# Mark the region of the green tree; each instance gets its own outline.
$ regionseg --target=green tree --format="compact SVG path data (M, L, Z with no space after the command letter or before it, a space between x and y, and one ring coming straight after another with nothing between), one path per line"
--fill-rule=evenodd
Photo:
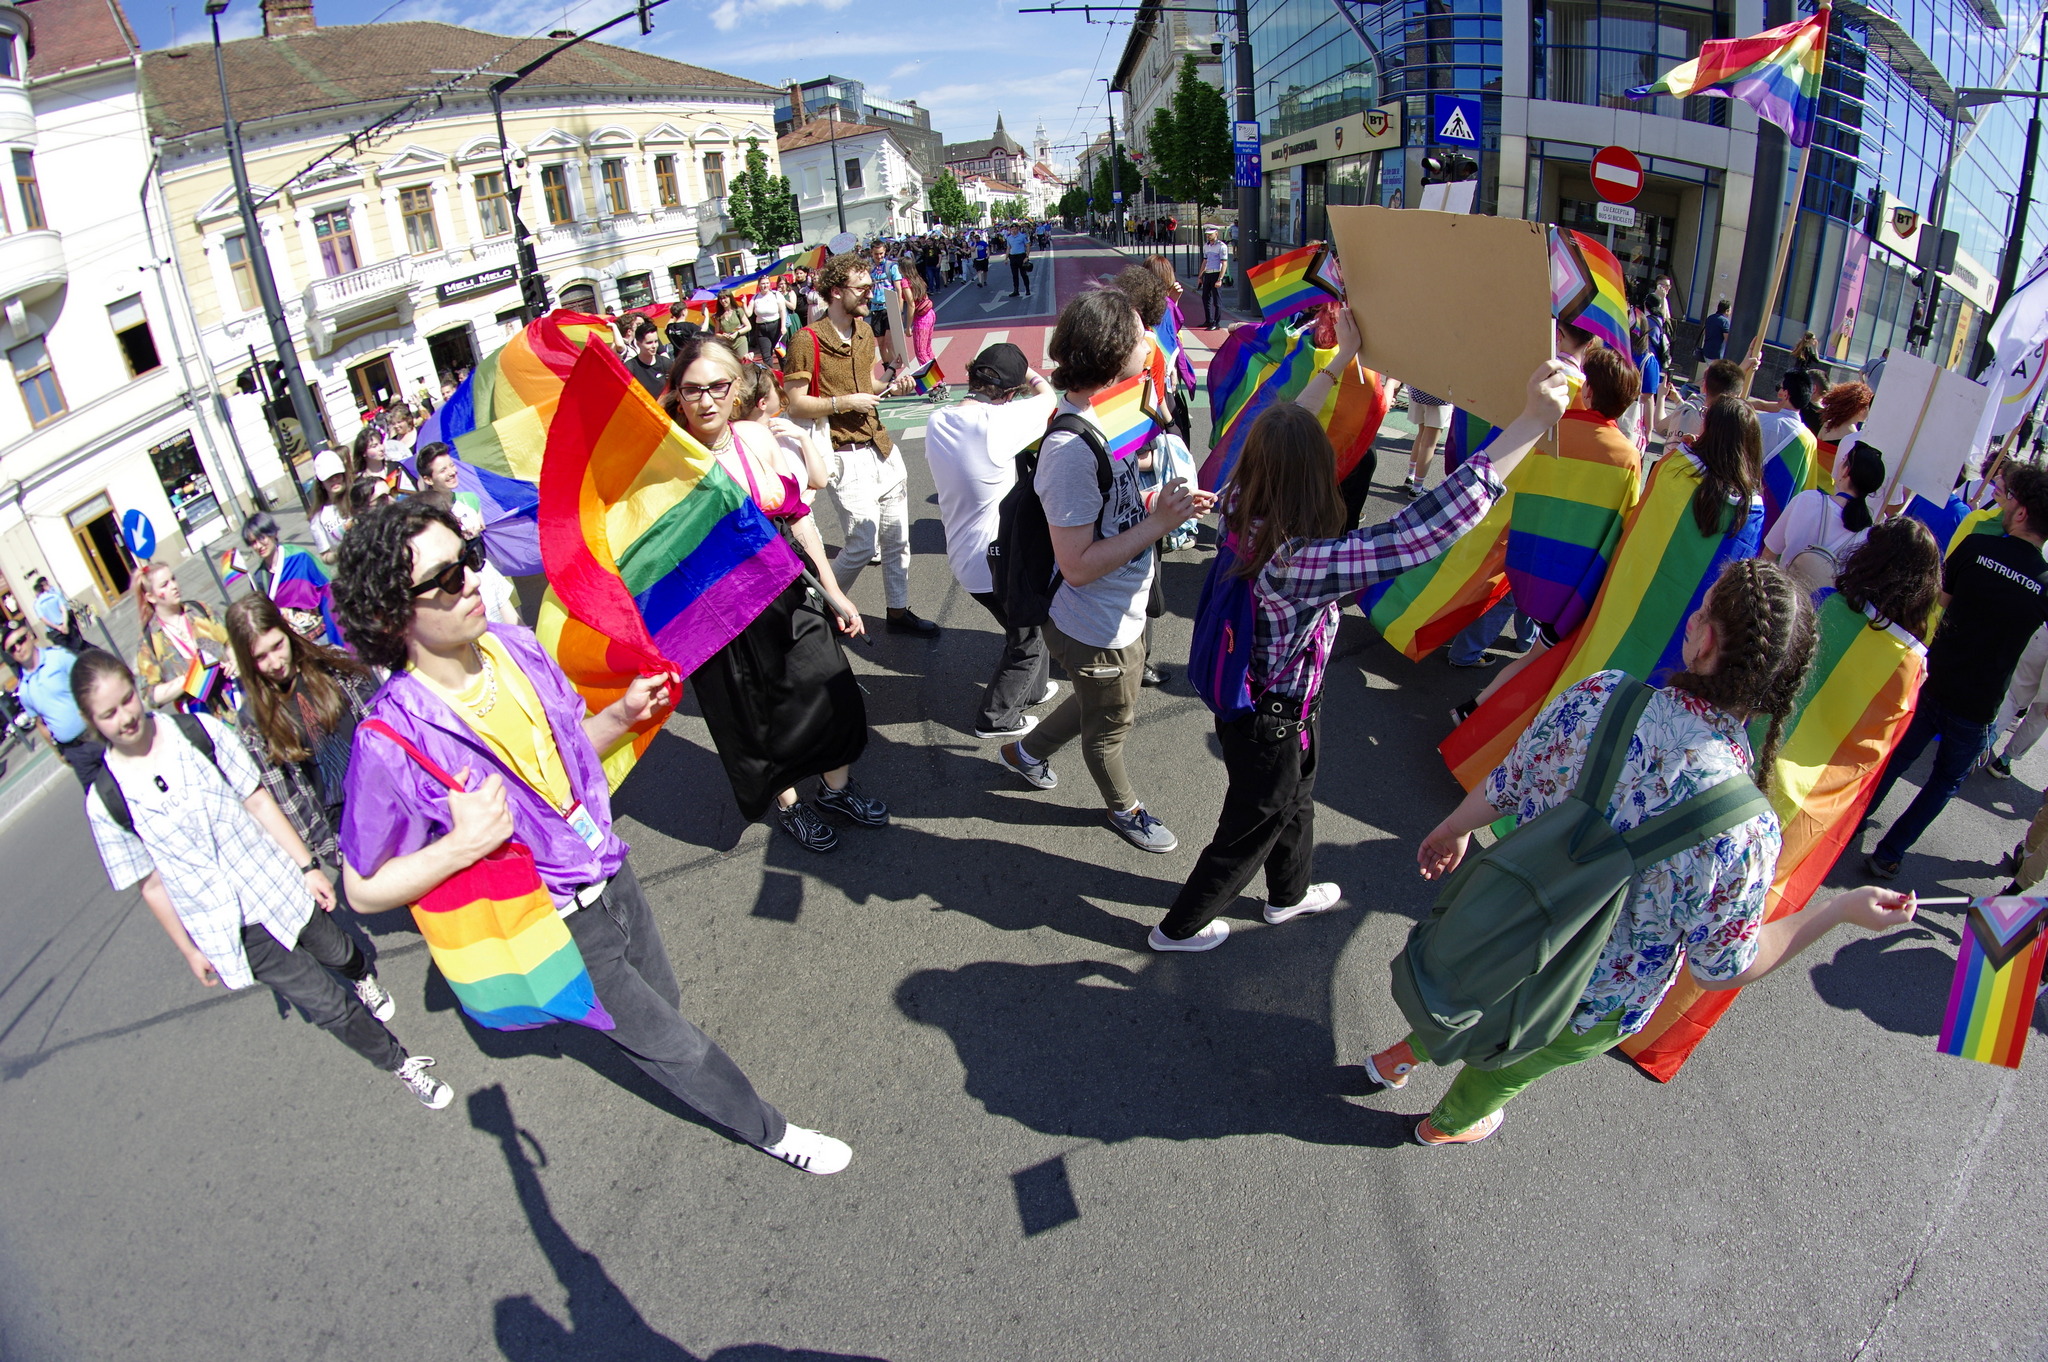
M1117 171L1116 186L1124 195L1124 205L1127 209L1138 201L1143 184L1143 178L1136 162L1132 160L1125 148L1119 142L1116 152ZM1098 163L1092 189L1095 212L1106 215L1114 214L1111 166L1110 161L1106 158Z
M758 138L749 139L745 170L728 184L728 211L736 232L762 253L799 241L802 228L789 182L786 176L771 176Z
M941 223L949 227L959 227L973 221L975 216L957 180L949 170L942 169L928 189L928 205L931 212Z
M991 206L991 214L994 221L1008 222L1030 217L1028 202L1024 197L997 199Z
M1068 189L1059 201L1055 214L1064 218L1079 219L1085 216L1088 211L1088 192L1078 185Z
M1195 205L1199 226L1203 211L1220 205L1234 178L1234 155L1226 104L1222 92L1199 77L1197 59L1192 54L1184 58L1171 101L1154 112L1149 131L1156 188L1174 201Z

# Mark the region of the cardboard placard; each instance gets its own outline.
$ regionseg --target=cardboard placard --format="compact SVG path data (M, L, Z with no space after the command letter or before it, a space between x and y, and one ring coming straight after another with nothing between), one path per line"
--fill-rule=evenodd
M1989 396L1988 389L1959 372L1942 369L1928 359L1895 351L1887 363L1869 416L1857 437L1857 443L1874 447L1884 456L1888 472L1885 505L1896 501L1898 488L1907 488L1937 503L1945 500L1962 469Z
M1544 224L1496 217L1364 206L1332 206L1327 210L1333 242L1340 259L1350 307L1362 336L1361 358L1365 365L1462 408L1497 426L1505 426L1523 411L1529 377L1553 352L1547 243Z

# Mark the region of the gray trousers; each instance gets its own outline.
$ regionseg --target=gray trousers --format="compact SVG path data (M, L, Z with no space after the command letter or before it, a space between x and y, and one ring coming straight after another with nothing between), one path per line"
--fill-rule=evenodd
M1045 689L1050 664L1041 629L1037 627L1013 628L1005 626L1003 653L985 691L978 718L981 727L1000 731L1012 727ZM972 593L977 602L997 616L993 591Z
M390 1031L365 1008L351 987L342 980L357 981L372 973L371 961L356 943L345 934L330 914L316 908L289 952L267 930L259 926L243 927L244 951L253 976L303 1012L307 1019L336 1037L381 1070L397 1071L408 1055Z
M607 1035L643 1070L693 1109L756 1146L769 1147L782 1141L786 1124L780 1113L758 1096L746 1076L721 1048L679 1012L680 990L657 926L629 863L621 867L600 899L565 918L600 1001L617 1023Z

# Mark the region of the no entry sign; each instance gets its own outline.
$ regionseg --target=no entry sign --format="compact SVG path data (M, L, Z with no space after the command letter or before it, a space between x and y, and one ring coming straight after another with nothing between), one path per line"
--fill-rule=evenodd
M1633 201L1641 190L1644 178L1642 166L1635 154L1620 146L1606 146L1594 154L1591 166L1591 180L1594 188L1601 198L1610 202L1625 204Z

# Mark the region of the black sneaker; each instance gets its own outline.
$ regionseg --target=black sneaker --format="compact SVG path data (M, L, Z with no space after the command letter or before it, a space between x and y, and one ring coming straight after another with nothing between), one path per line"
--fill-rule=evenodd
M2004 755L1991 757L1987 764L1986 768L1990 775L1998 779L2010 779L2012 775L2012 770L2008 760Z
M1169 679L1169 675L1166 669L1158 667L1148 662L1145 666L1141 678L1141 686L1149 688L1156 688L1165 685Z
M1450 660L1450 665L1460 668L1471 669L1479 669L1490 668L1500 664L1501 659L1489 652L1481 652L1474 659L1467 661Z
M1880 860L1873 853L1865 856L1864 870L1870 877L1883 881L1895 880L1900 873L1902 863L1895 861L1888 862Z
M1474 699L1455 706L1451 708L1450 714L1454 727L1460 726L1472 717L1478 707L1478 701Z
M2024 841L2015 846L1998 864L1997 869L2005 873L2016 874L2025 858L2026 850Z
M808 805L799 800L779 812L781 828L806 849L820 854L835 850L838 840L836 830L822 821Z
M899 612L893 610L887 613L886 626L889 632L914 634L928 638L936 638L941 632L941 627L931 621L921 618L906 608Z
M885 802L862 796L850 776L846 785L836 790L821 781L815 801L820 808L839 814L860 826L875 828L886 826L890 820Z

